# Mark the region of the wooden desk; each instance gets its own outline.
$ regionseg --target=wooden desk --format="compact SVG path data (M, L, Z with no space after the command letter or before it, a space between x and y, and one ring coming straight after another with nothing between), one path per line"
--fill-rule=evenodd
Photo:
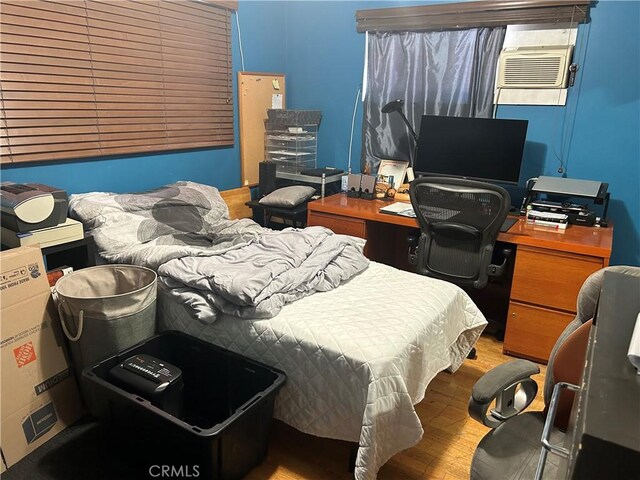
M522 217L507 233L499 233L498 240L517 246L504 345L503 349L505 353L546 363L552 348L563 329L575 316L577 294L584 280L593 272L608 265L612 247L613 227L605 228L570 226L564 232L528 225ZM367 239L365 254L372 260L409 270L406 237L411 230L418 228L417 220L410 218L380 213L379 209L389 202L346 197L344 193L309 202L307 224L325 226L337 233L347 234Z

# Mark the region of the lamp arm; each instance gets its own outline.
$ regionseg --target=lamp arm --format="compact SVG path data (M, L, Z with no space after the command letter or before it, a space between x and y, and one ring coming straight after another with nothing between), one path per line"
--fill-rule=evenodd
M402 110L398 110L397 112L398 112L403 120L407 126L414 139L417 145L418 140L418 137L415 131L403 112Z

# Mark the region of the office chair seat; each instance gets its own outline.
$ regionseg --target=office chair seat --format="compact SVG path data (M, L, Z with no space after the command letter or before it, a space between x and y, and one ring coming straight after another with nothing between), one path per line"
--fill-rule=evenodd
M545 419L542 412L526 412L511 418L508 423L504 423L487 434L480 442L473 457L471 467L471 480L530 480L534 478L540 453L540 441ZM550 455L547 460L543 478L555 478L559 457ZM561 444L564 437L563 433L554 428L551 435L551 444Z
M532 372L531 363L525 360L514 360L511 362L499 365L484 375L474 386L469 402L469 412L472 418L492 428L480 442L472 460L470 476L475 480L527 480L534 479L542 445L541 441L546 411L521 413L530 404L524 401L531 397L517 398L516 388L520 386L518 393L523 391L523 385L530 385ZM640 267L609 266L595 272L586 279L578 294L576 317L563 331L552 351L546 373L544 398L546 407L549 407L554 385L565 382L579 383L585 362L588 337L587 330L591 328L589 320L593 318L596 312L605 272L609 271L640 277ZM566 425L571 413L569 408L565 411L567 419L561 420L562 402L573 405L574 393L566 390L559 399L554 425ZM543 479L556 478L559 469L560 457L549 454L546 458ZM566 434L553 426L550 437L550 444L564 446Z

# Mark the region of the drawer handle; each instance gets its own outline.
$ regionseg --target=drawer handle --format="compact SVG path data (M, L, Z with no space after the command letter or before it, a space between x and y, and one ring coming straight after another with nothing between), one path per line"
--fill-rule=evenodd
M514 311L512 314L513 319L514 318L516 317L516 313Z

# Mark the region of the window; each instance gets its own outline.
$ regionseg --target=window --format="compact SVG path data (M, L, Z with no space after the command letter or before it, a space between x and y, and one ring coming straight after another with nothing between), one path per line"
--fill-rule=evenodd
M364 171L376 172L381 158L414 161L416 144L408 129L397 114L385 114L380 109L389 102L398 99L404 102L403 112L414 129L419 132L422 114L457 116L488 117L492 115L494 85L497 61L503 42L506 24L581 22L588 19L589 0L524 0L518 1L484 0L477 1L406 7L360 10L356 12L357 32L368 32L367 46L366 91L364 105L362 167Z
M416 142L398 114L382 112L382 107L389 102L398 99L404 101L403 112L415 131L419 133L422 114L451 116L488 117L492 115L492 97L495 74L495 68L504 37L505 27L494 27L436 32L376 32L368 35L367 86L364 104L363 131L363 169L376 173L381 159L407 160L412 163L415 159Z
M2 68L0 74L0 152L3 163L42 161L229 145L234 144L233 125L230 9L237 8L237 2L205 2L170 0L119 1L89 0L78 2L31 0L3 0L1 25Z

